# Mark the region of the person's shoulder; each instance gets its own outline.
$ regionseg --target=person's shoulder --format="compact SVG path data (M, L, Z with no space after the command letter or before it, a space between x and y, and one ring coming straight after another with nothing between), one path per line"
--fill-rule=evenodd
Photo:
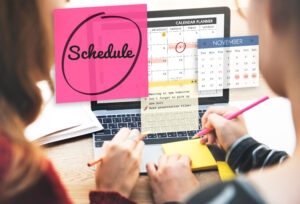
M233 203L231 204L248 203L255 204L266 203L259 193L256 188L245 179L242 174L235 179L230 181L218 183L212 185L195 193L187 200L186 204L207 203Z

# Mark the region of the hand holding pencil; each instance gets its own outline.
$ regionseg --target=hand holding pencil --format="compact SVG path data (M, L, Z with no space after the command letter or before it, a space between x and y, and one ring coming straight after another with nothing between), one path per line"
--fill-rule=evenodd
M194 137L196 138L202 135L206 134L200 141L200 143L204 144L208 142L210 144L216 143L220 148L224 148L226 150L238 139L243 136L248 134L248 132L242 115L241 114L250 109L270 98L268 97L264 97L256 102L240 110L234 107L228 106L214 106L209 108L205 113L202 118L202 125L203 129Z
M243 116L241 115L233 120L229 120L225 119L226 116L231 114L237 111L238 109L234 107L228 106L213 106L206 111L202 118L202 125L204 128L215 129L207 133L200 141L201 144L206 144L204 143L212 144L216 143L220 148L224 148L226 150L238 139L248 133Z

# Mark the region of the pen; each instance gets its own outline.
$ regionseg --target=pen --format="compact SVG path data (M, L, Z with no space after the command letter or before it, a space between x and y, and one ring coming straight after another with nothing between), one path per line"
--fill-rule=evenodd
M228 120L230 120L242 114L246 111L252 108L265 101L270 98L267 96L263 97L263 98L248 106L243 109L240 110L233 114L229 116L225 117ZM206 134L214 129L212 128L206 128L204 129L203 129L197 133L194 137L191 138L194 139L195 139L200 137L205 134Z
M101 157L97 160L92 162L88 162L87 164L89 168L90 167L96 165L96 164L101 162L103 160L103 156ZM142 135L136 139L134 139L138 142L147 136L147 134L144 134Z

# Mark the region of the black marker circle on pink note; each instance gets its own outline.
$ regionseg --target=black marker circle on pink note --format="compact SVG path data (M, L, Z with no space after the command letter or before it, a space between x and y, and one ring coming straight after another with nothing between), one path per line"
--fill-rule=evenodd
M130 19L126 17L120 16L112 16L106 15L106 17L104 12L100 12L91 16L87 18L83 21L73 30L66 43L64 47L62 58L62 71L64 79L70 88L77 92L81 94L88 95L98 95L106 93L116 88L122 84L128 77L132 72L136 64L140 54L142 45L142 35L141 30L137 23ZM88 52L89 49L95 49L97 52L97 45L92 42L84 46L79 46L70 44L72 40L78 31L85 25L86 25L92 21L98 20L100 21L113 20L115 19L128 23L132 25L138 34L135 39L138 44L136 52L130 53L134 56L130 62L130 66L128 66L128 71L126 66L122 73L122 77L114 79L113 84L109 85L109 87L106 87L102 90L98 90L90 91L91 89L86 90L82 88L80 88L76 80L72 80L71 76L69 72L72 67L68 67L67 60L75 60L71 63L75 63L78 58L73 58L67 54L72 46L75 51L80 49L82 51L84 50ZM131 44L125 43L122 49L119 45L119 50L129 49L130 45ZM107 51L104 49L115 49L113 42L112 44L106 47L107 48L102 47L103 51ZM88 60L104 60L106 59L95 58L91 58ZM83 67L82 70L86 72L89 67ZM85 59L82 57L87 56L86 52L85 54L80 55L82 59L79 60ZM123 58L125 60L130 60L127 54L127 59ZM123 38L122 33L117 33ZM116 58L112 60L120 60ZM110 23L107 23L108 28ZM112 67L113 70L116 67ZM101 36L101 33L98 35ZM99 75L99 71L97 74Z

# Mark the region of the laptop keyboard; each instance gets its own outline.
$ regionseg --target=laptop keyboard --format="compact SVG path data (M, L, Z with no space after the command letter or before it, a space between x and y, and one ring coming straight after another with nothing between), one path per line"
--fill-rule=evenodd
M141 132L141 114L121 114L117 115L96 116L103 127L105 129L94 133L95 147L97 148L101 147L104 141L108 141L112 139L117 132L123 127L127 127L131 129L137 129ZM149 134L142 140L147 144L161 144L165 143L178 141L187 140L193 137L197 133L197 129L192 131L169 132L163 133ZM198 130L202 129L201 128L201 119L203 115L206 110L199 110L199 125Z

